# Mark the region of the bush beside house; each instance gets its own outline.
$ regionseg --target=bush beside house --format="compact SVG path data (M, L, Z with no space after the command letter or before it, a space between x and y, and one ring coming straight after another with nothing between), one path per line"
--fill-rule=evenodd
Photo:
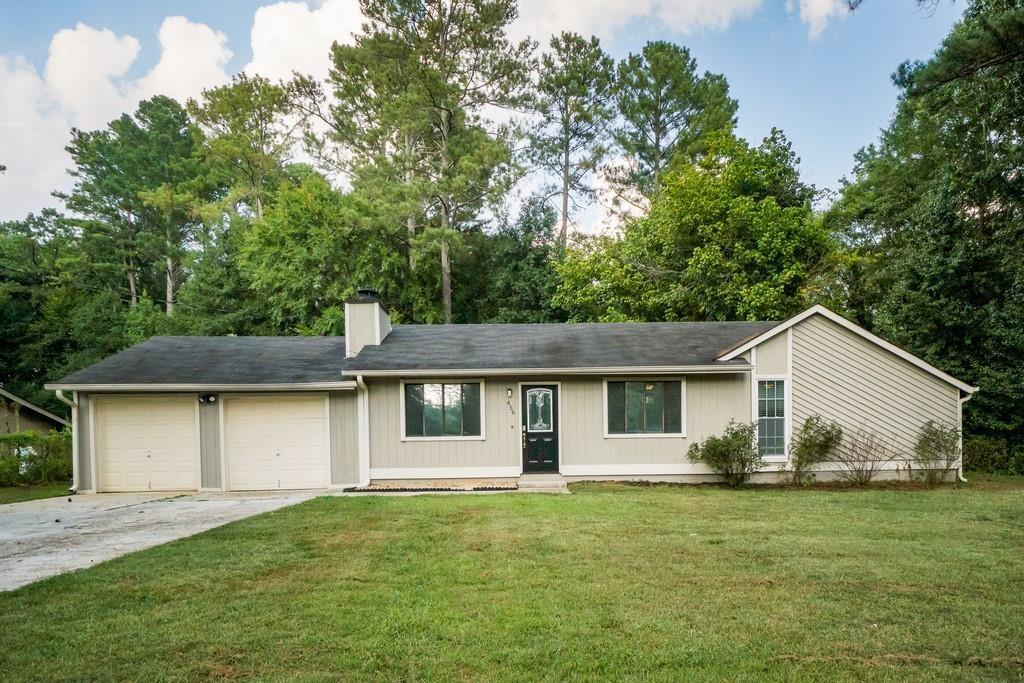
M72 447L70 429L42 434L32 431L25 431L0 436L0 486L11 486L49 483L67 481L72 478Z

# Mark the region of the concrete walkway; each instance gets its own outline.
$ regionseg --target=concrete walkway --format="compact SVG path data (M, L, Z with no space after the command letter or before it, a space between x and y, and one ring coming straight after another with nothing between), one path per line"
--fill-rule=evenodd
M157 493L79 495L0 505L0 590L10 590L47 577L86 567L132 552L198 533L234 521L298 503L319 495L328 495L327 490L274 492L177 494Z

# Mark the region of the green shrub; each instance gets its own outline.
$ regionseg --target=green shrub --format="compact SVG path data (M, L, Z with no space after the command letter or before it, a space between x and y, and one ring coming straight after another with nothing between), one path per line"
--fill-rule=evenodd
M1011 450L1008 459L1006 469L1005 471L1009 474L1016 476L1024 476L1024 446L1018 446Z
M834 455L841 444L843 435L843 429L837 424L817 416L811 416L806 419L798 432L794 435L791 446L790 463L792 483L798 485L808 483L815 477L810 470L814 465L829 461Z
M16 455L0 452L0 487L5 487L14 486L21 483L20 470L20 460Z
M999 473L1008 471L1011 452L1006 439L988 436L973 436L964 440L963 449L963 462L965 470L989 473Z
M960 432L957 427L930 420L921 427L912 458L917 468L916 476L930 485L936 485L945 481L949 478L955 479L955 472L960 459Z
M45 435L30 431L19 432L0 436L0 486L9 486L21 484L36 484L65 481L72 477L72 447L70 430L59 431L51 431Z
M755 425L751 423L738 424L731 420L723 435L709 437L701 443L695 443L690 446L687 455L689 461L695 463L699 462L705 464L723 477L730 486L739 486L747 480L749 476L764 467L764 462L757 448L754 436L755 432Z

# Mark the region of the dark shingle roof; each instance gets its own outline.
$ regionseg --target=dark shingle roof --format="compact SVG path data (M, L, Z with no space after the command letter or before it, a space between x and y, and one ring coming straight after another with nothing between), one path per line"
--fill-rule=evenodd
M343 381L363 372L454 370L525 370L609 368L671 368L706 365L744 365L743 360L716 363L716 357L777 325L773 322L687 322L675 323L499 324L467 325L397 325L380 346L366 346L356 358L345 360L344 337L154 337L54 382L55 387L102 385L248 385L301 384Z
M672 367L710 365L725 352L777 325L773 322L676 322L669 323L497 324L453 325L397 325L380 346L365 347L358 356L346 362L345 373L404 370L604 368L623 367Z
M208 385L235 384L282 384L341 381L341 365L345 356L344 337L180 337L158 336L127 349L61 379L55 385L136 384L185 384Z

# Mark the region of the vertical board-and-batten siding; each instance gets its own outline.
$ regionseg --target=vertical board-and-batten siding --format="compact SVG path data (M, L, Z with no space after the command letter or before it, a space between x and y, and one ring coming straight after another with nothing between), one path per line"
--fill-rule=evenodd
M331 486L355 485L359 483L357 399L356 391L336 391L329 394L329 414L331 437Z
M723 431L730 419L748 422L751 418L751 387L748 373L686 376L684 429L687 436L605 437L604 377L489 377L485 379L484 440L401 440L401 385L398 380L374 379L370 382L370 462L375 478L380 478L381 470L415 470L444 469L443 477L474 475L454 472L459 469L500 468L521 472L522 456L520 425L520 382L538 384L559 382L560 388L560 466L616 468L620 474L629 475L633 465L657 466L667 464L666 472L707 472L703 466L689 464L685 458L689 443ZM659 379L681 379L677 377L663 377Z
M79 491L90 491L94 490L92 479L91 454L91 422L90 413L92 409L91 398L88 394L78 393L77 398L78 404L76 429L77 427L78 479L77 483Z
M199 403L199 413L201 477L201 487L207 489L220 489L222 485L221 460L220 453L220 406L218 401L211 403Z
M871 430L895 447L900 457L909 459L921 428L929 419L958 427L959 389L819 315L815 315L792 327L792 414L794 434L808 417L815 415L838 422L844 429L844 442L848 444L859 429Z

